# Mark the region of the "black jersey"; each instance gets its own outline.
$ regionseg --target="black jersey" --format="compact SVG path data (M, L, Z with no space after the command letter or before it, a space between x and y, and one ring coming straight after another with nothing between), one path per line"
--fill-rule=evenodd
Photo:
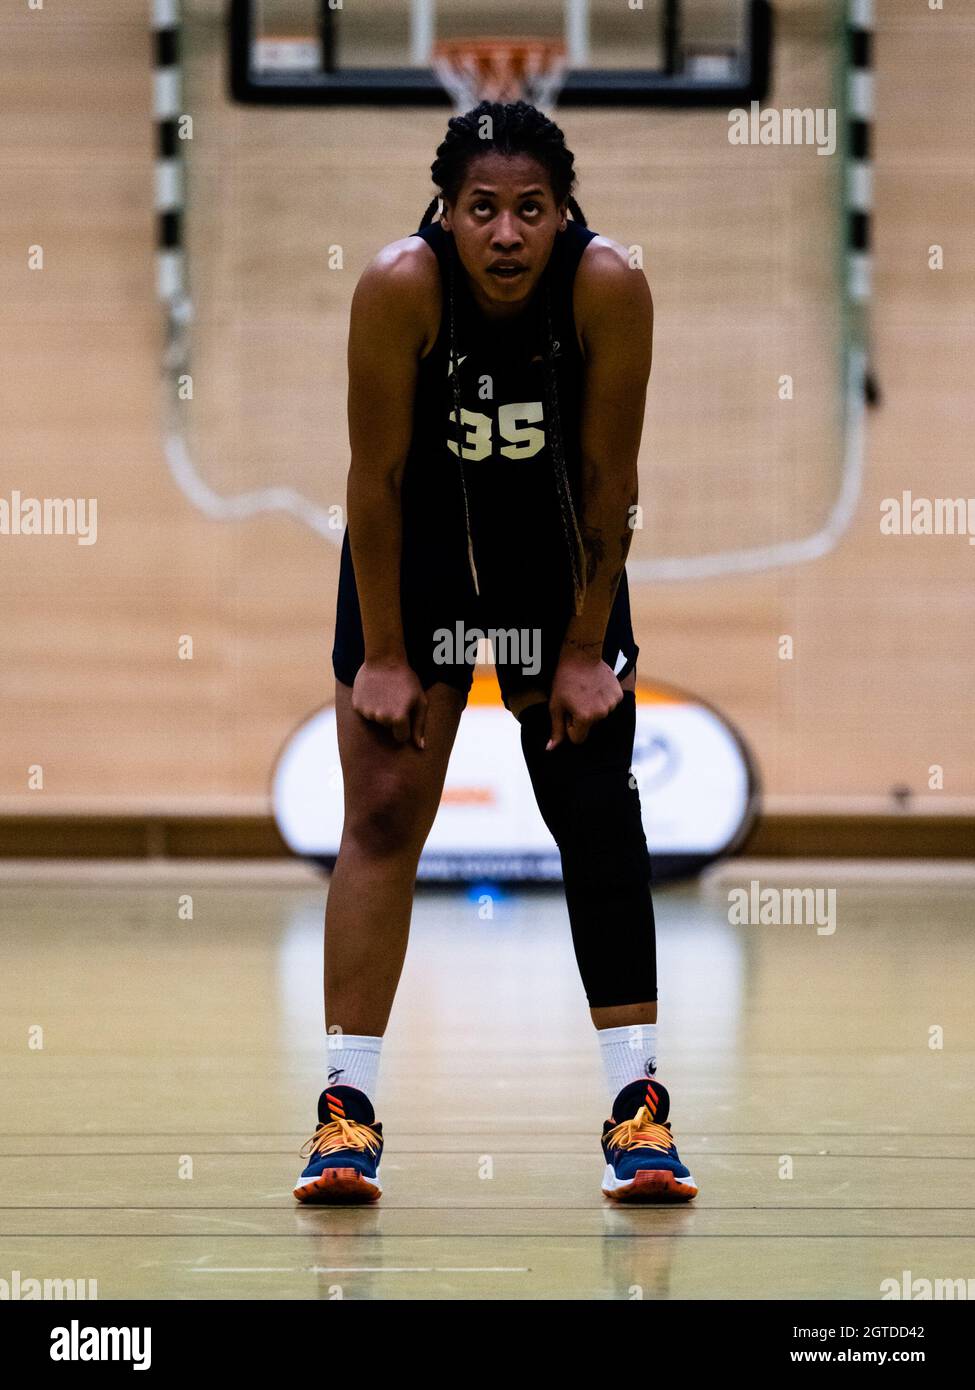
M565 473L577 518L580 514L580 415L584 369L571 305L574 279L581 255L596 233L570 220L565 231L557 234L548 263L525 310L509 320L490 320L477 306L449 234L436 222L418 232L438 256L443 304L440 329L433 349L420 361L415 394L413 432L402 482L404 568L423 568L436 584L474 592L467 540L473 551L480 593L488 598L513 592L572 596L572 524L552 447L552 399L547 388L545 358L552 346L559 430ZM450 273L453 260L454 339L460 394L462 440L458 441L455 390L451 376Z

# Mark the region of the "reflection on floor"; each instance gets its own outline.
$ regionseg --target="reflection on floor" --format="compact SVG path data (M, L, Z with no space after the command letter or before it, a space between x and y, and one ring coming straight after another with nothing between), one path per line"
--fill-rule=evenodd
M836 888L834 927L729 924L730 879L657 893L661 994L660 1075L673 1092L675 1136L702 1190L688 1209L616 1210L601 1199L599 1133L609 1103L558 890L531 896L492 888L418 894L408 963L385 1045L376 1109L387 1133L383 1200L375 1210L298 1209L290 1196L300 1142L311 1132L325 1062L319 988L323 886L245 881L229 870L224 881L4 884L0 920L6 961L0 993L5 1029L0 1147L0 1277L97 1279L98 1297L576 1299L800 1297L879 1298L883 1279L975 1276L975 1124L973 1120L972 883L830 882L829 865L793 872L792 887Z

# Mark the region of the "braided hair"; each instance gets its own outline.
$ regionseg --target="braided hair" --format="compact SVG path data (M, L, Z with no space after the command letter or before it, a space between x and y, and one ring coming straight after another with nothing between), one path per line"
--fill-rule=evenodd
M566 203L574 221L586 227L586 218L572 194L575 183L574 157L560 128L536 108L522 101L507 104L484 102L449 121L447 135L438 148L431 169L433 182L441 191L427 206L420 224L420 230L434 222L441 200L455 202L462 186L470 160L491 150L505 156L530 155L547 170L556 204ZM550 282L545 280L545 316L547 343L544 355L547 429L561 516L570 561L575 613L580 614L586 590L586 563L584 546L567 475L560 422L556 361L562 345L554 338ZM474 555L462 449L459 361L456 339L455 279L459 257L451 237L448 265L448 300L449 360L467 538L468 560L476 594L480 592ZM485 125L492 132L489 138L481 133Z

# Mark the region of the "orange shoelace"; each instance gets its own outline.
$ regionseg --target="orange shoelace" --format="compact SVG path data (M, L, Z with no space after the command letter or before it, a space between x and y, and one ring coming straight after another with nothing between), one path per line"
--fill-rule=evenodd
M320 1124L314 1135L301 1148L300 1155L309 1158L316 1153L323 1156L346 1149L351 1149L360 1151L377 1152L380 1146L379 1138L370 1126L342 1118L336 1118L329 1122Z
M675 1143L668 1122L661 1124L654 1123L650 1113L646 1106L642 1106L633 1117L618 1124L606 1134L605 1141L608 1146L621 1149L636 1148L647 1148L667 1153Z

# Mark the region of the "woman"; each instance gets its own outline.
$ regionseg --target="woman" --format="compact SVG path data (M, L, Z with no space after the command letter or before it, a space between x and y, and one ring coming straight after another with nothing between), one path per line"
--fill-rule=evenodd
M635 727L635 662L625 569L637 502L637 460L651 360L652 302L646 280L621 246L590 231L574 198L573 156L559 127L532 106L483 103L450 123L431 170L441 197L429 205L418 233L386 246L359 279L352 306L349 347L351 461L333 657L338 734L345 789L345 821L326 911L325 968L329 1077L294 1196L308 1202L369 1201L378 1197L382 1131L372 1107L382 1039L405 955L417 863L438 807L453 741L472 680L469 652L450 635L497 628L528 635L530 650L508 650L496 663L504 704L521 723L521 743L539 808L559 847L574 949L606 1066L613 1116L604 1123L605 1195L620 1201L686 1201L698 1191L676 1151L667 1120L670 1097L655 1078L656 967L649 859L630 765Z

